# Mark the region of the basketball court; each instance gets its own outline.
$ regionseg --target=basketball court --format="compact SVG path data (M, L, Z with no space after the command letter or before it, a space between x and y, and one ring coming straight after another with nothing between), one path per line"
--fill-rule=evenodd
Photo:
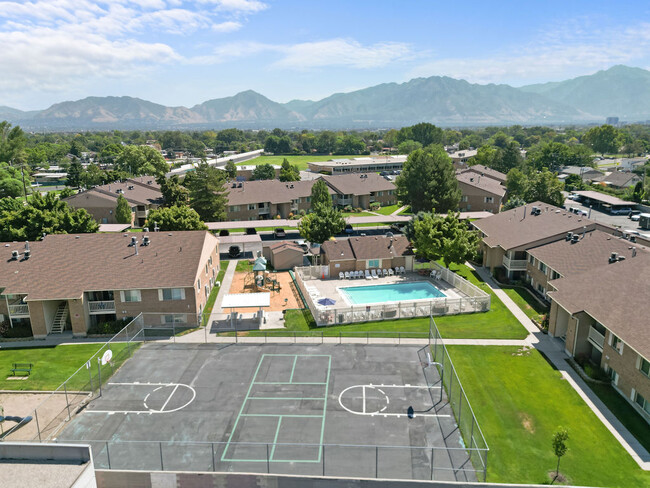
M347 345L261 345L151 344L143 345L105 385L101 394L59 434L58 441L91 440L95 464L100 468L125 469L259 472L400 479L476 480L476 476L440 384L436 368L428 364L427 348L412 346Z

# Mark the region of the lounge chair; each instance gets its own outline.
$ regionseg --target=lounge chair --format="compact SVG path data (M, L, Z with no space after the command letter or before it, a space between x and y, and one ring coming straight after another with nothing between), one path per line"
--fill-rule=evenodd
M353 274L353 278L357 279L361 277L360 275L360 271L353 271L352 274Z
M436 274L437 274L435 269L432 269L429 274L430 277L432 278L436 278Z
M385 277L388 276L388 272L387 269L383 269L382 271L382 275Z
M343 279L347 277L346 276L345 277L343 272L339 272L339 279Z
M393 276L394 274L394 272L392 268L389 268L388 270L388 274L389 276Z
M372 277L369 270L367 268L365 271L365 278L368 280L372 279Z
M371 275L373 279L377 279L378 278L376 270L373 268L371 271Z
M405 274L405 270L404 266L400 266L400 272L401 274Z

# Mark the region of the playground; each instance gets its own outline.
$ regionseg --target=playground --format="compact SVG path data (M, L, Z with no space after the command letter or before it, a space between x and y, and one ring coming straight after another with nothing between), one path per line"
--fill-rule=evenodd
M49 393L27 393L18 392L14 393L0 393L0 416L4 410L4 416L23 417L33 416L36 407L39 407L38 412L38 419L34 418L30 421L6 436L3 440L14 441L38 440L38 426L42 428L48 425L65 411L66 407L66 399L63 394L53 395ZM0 437L17 424L15 422L5 421L0 424Z
M279 311L298 308L303 308L299 296L289 272L280 272L270 271L266 269L266 260L263 258L258 258L253 263L252 269L249 271L235 273L230 289L228 293L232 294L247 293L260 293L267 292L271 294L270 299L270 307L266 307L264 311ZM250 309L234 309L233 311L241 313L250 313Z
M475 481L483 473L474 469L439 380L437 369L427 361L428 347L355 345L223 345L149 343L140 348L103 388L101 396L90 403L58 436L58 441L82 441L90 443L97 468L124 469L255 472L400 479Z

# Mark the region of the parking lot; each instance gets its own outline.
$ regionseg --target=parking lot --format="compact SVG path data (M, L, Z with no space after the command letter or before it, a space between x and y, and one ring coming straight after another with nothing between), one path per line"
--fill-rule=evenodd
M638 221L632 221L625 215L613 215L588 207L577 201L566 199L563 206L568 209L577 208L587 213L588 218L597 222L623 229L638 230Z

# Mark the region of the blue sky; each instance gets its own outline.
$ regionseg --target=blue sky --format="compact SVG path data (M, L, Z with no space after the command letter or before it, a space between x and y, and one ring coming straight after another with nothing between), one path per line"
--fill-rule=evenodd
M404 82L416 77L449 76L477 83L506 83L516 85L559 80L587 74L619 64L650 68L650 3L640 1L556 0L484 2L328 0L200 0L193 2L178 0L99 1L65 0L0 1L0 104L22 109L43 109L54 103L88 96L129 95L167 105L191 105L252 89L280 103L295 99L320 99L333 93L350 91L386 82Z

